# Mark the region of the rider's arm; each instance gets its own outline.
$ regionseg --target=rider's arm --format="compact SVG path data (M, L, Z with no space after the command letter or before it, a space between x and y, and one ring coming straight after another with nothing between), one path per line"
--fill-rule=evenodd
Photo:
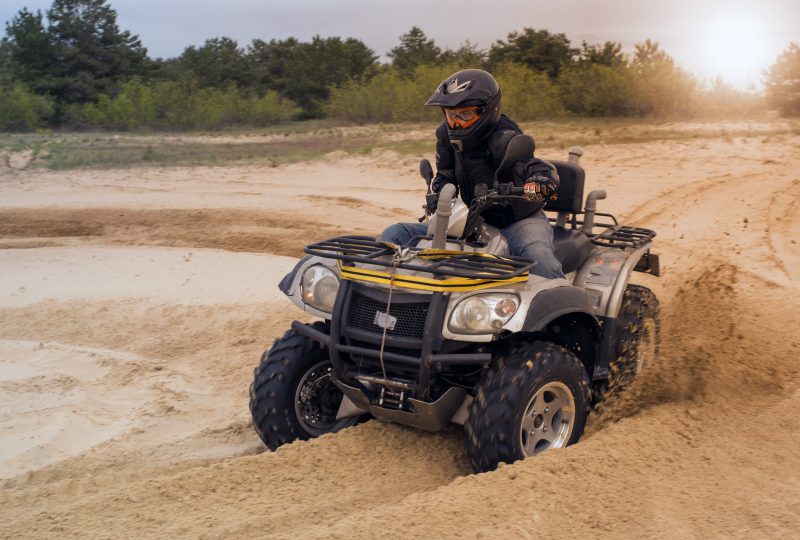
M514 178L516 186L524 187L526 195L533 200L541 201L553 197L557 192L559 184L558 174L550 164L533 156L524 162L523 174ZM508 144L513 137L520 133L516 130L500 130L492 134L489 143L489 147L497 167L505 153Z
M442 122L436 131L436 163L437 173L432 183L432 191L438 193L445 184L451 183L458 187L455 175L455 155L449 140L446 123Z

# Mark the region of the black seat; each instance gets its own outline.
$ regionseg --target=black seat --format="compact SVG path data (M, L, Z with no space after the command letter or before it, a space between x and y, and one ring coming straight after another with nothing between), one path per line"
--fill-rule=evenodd
M592 244L588 237L580 231L563 227L557 226L553 228L554 238L555 255L562 266L562 271L566 274L576 270L581 266L588 257L592 249Z
M564 222L564 226L558 225L554 226L554 239L555 255L561 264L563 272L567 274L579 268L588 257L592 249L592 244L588 237L578 230L566 227L566 215L582 212L585 172L579 165L562 161L549 161L555 166L560 180L557 200L548 200L545 206L545 211L553 211L563 215L564 219L558 222Z

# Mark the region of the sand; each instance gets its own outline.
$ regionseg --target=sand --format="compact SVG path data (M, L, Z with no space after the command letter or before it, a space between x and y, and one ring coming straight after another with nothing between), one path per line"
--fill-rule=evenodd
M627 223L656 229L663 277L635 276L657 292L664 310L660 359L629 392L591 416L586 435L578 444L484 474L471 475L457 426L436 435L374 421L338 433L267 452L250 426L246 391L260 353L296 319L310 320L280 295L275 286L308 241L347 232L368 234L418 213L424 185L416 174L415 160L388 153L328 159L273 168L242 166L55 172L16 170L0 174L0 537L158 537L373 538L377 537L666 538L795 537L800 529L800 321L800 212L800 136L790 134L736 139L721 138L587 146L584 160L589 188L606 188L609 198L599 203ZM558 159L565 151L544 146L539 155Z

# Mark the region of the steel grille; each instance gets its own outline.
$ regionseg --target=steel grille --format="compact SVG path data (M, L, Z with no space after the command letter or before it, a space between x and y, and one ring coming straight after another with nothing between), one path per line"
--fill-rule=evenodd
M422 339L429 306L428 302L414 303L396 303L392 302L390 315L397 319L395 327L386 331L388 336ZM348 326L376 333L383 333L383 328L375 323L376 312L386 313L386 304L372 299L357 292L353 292L351 302L348 319Z

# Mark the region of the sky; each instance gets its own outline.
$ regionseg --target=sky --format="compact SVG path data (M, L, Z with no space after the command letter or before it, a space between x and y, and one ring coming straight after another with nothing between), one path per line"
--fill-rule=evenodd
M118 12L118 26L139 36L152 58L178 56L188 45L201 45L207 38L229 36L245 46L256 38L266 40L292 37L306 41L315 35L359 38L385 60L386 54L413 25L418 26L441 47L456 48L466 40L485 48L512 32L528 27L566 34L576 47L584 40L594 44L608 40L622 42L623 50L630 52L635 44L648 38L659 42L680 66L703 80L719 76L740 89L760 88L763 72L792 41L800 44L800 0L481 0L397 0L390 2L375 0L229 0L222 2L203 0L111 0L110 5ZM52 0L0 0L0 20L8 21L22 8L46 11Z

